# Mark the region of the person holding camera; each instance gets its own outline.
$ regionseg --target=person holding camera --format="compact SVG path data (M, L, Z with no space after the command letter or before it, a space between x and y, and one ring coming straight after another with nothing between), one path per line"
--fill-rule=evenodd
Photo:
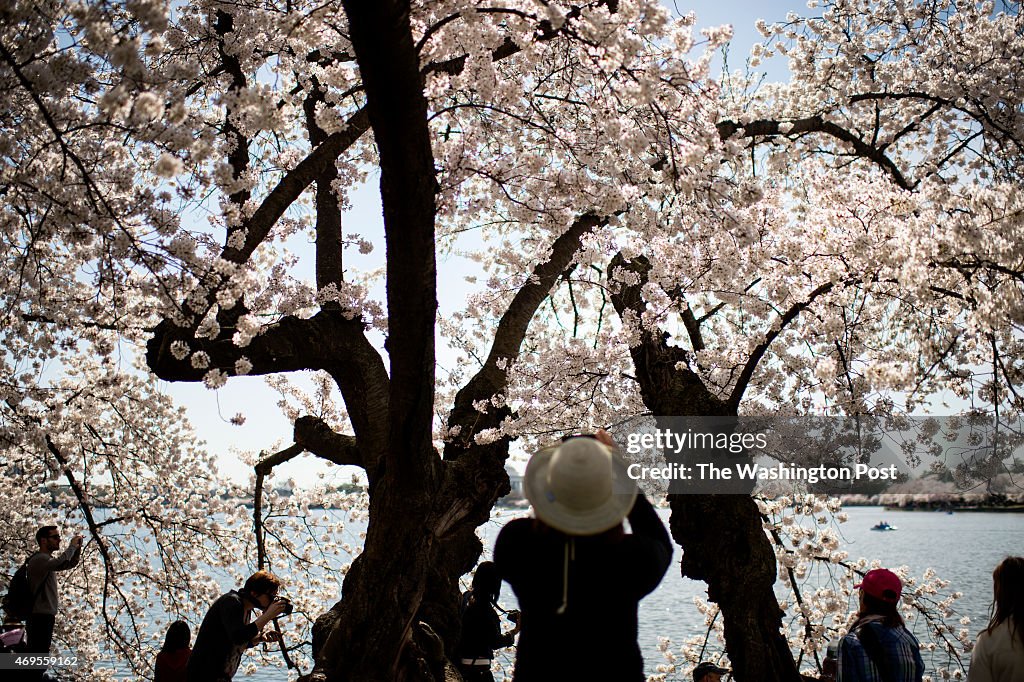
M201 624L187 667L187 682L230 682L239 666L244 650L263 642L279 641L280 633L275 629L263 629L278 616L291 614L292 605L286 598L278 596L281 580L268 571L259 571L248 578L240 591L233 590L219 597L211 606ZM256 618L251 619L255 609L261 612Z
M474 573L471 589L463 595L461 634L457 651L457 662L459 670L465 682L493 682L494 678L490 670L495 649L512 646L515 636L519 631L519 612L514 610L504 612L515 627L506 633L501 632L500 618L497 613L501 582L497 567L493 562L482 562Z
M638 602L658 586L672 559L671 539L656 511L632 479L609 434L602 430L591 436L574 436L534 454L527 467L523 488L536 517L511 520L499 533L493 554L502 578L513 587L523 613L513 680L520 682L566 679L642 682L646 679L638 640ZM622 522L628 519L631 532L626 534Z

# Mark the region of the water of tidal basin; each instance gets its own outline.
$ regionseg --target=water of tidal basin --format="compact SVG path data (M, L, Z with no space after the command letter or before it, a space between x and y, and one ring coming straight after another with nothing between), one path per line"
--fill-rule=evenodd
M948 591L961 591L964 595L953 604L958 617L968 616L971 620L969 628L973 640L987 623L992 594L992 570L1007 554L1024 555L1024 513L961 512L952 514L922 511L912 512L887 511L879 507L844 507L849 519L837 527L843 539L842 547L853 561L860 557L881 560L883 566L894 568L907 565L911 575L920 578L927 568L933 568L941 579L950 581ZM639 613L639 639L648 675L654 674L658 665L666 662L658 647L659 637L671 638L675 653L685 639L705 632L704 619L693 604L694 597L707 598L706 584L679 577L680 548L675 545L672 566L658 589L641 602ZM500 527L512 515L493 520L484 533L491 547ZM871 526L883 519L897 527L898 531L886 532L870 531ZM925 653L925 664L931 668L947 664L948 657L938 651L931 662ZM502 603L515 603L511 590L505 586ZM912 626L924 642L924 622ZM802 590L816 585L813 573ZM669 510L662 510L661 514L667 525ZM508 672L511 676L512 655L508 655Z
M886 511L878 507L851 507L844 509L850 519L839 526L850 561L862 557L881 560L885 567L908 566L912 575L920 577L929 566L942 578L951 582L950 589L962 592L964 596L954 604L958 616L969 616L972 639L985 624L992 593L991 574L994 566L1009 554L1024 555L1024 514L972 512L955 513ZM681 578L679 574L680 548L676 546L669 572L657 590L641 602L639 614L639 639L648 674L654 674L658 665L666 662L658 647L660 637L669 637L676 652L685 638L704 633L703 617L693 604L694 597L706 598L706 588L703 583ZM504 523L528 512L517 510L500 510L481 530L488 559L498 532ZM255 674L246 677L240 672L235 679L262 682L287 679L284 668L260 667ZM869 528L883 518L899 529L894 532L873 532ZM498 656L509 678L512 671L514 649ZM515 606L514 597L506 584L500 601L507 609ZM945 664L946 656L936 653L933 664L926 653L925 659L928 666ZM914 627L923 641L923 622ZM660 510L667 526L669 510ZM610 589L614 589L615 576L609 576ZM601 655L597 652L578 652L582 655Z

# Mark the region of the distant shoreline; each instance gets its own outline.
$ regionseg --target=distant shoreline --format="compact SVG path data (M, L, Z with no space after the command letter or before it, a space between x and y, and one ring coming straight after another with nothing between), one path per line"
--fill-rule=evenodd
M908 506L898 506L884 505L885 511L905 511L928 512L974 512L1017 513L1024 513L1024 505L992 506L979 506L975 505L959 507L959 506L944 507ZM858 505L848 505L851 506L860 506Z

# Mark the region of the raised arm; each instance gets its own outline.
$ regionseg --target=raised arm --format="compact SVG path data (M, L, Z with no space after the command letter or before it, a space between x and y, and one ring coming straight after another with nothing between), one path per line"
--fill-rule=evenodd
M641 596L649 593L655 589L664 576L672 559L672 547L670 538L664 525L653 506L641 490L628 517L632 533L632 541L635 545L636 573L636 584Z

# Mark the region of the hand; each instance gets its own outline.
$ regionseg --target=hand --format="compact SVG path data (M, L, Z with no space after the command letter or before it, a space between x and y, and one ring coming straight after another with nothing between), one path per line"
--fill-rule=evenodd
M263 632L260 637L260 641L265 642L277 642L282 640L282 634L276 630L270 629Z
M263 612L268 618L273 619L280 615L286 609L286 602L282 600L275 600L271 601L267 608Z
M81 547L83 541L83 537L81 534L77 534L73 536L70 542L71 546L77 547Z
M599 429L595 434L595 438L600 442L610 448L615 449L616 445L610 433L603 429Z

